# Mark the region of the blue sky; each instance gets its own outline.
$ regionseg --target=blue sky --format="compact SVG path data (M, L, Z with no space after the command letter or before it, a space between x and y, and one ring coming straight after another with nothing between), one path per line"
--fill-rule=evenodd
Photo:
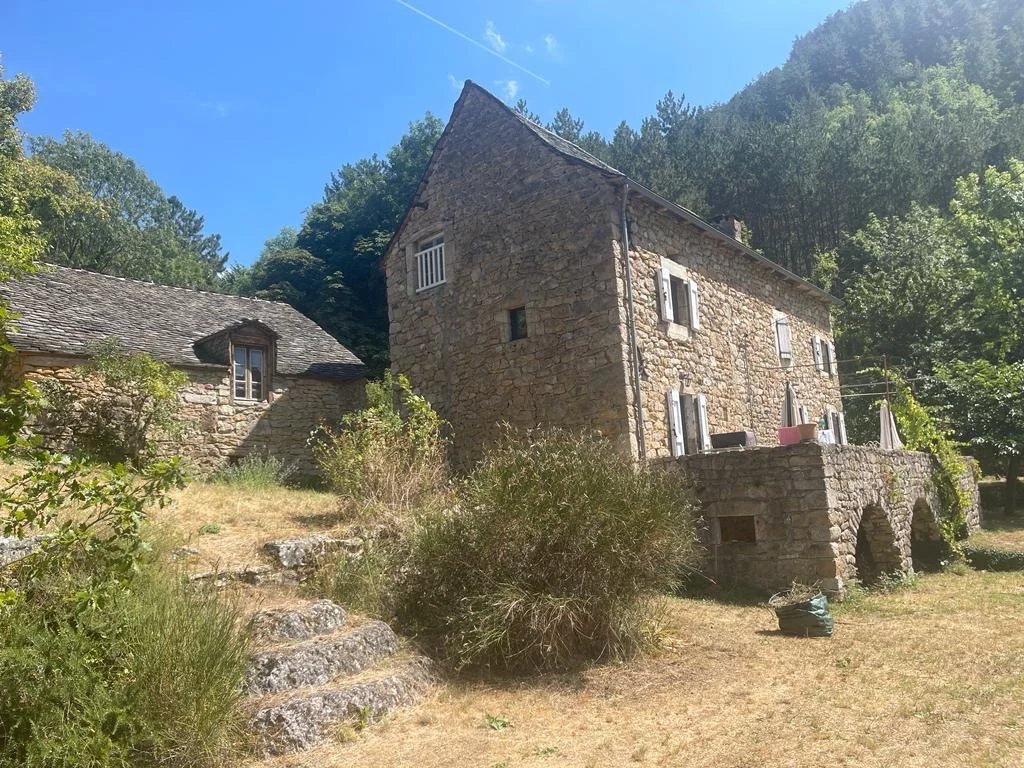
M66 129L83 130L136 160L163 188L206 216L208 231L220 233L233 261L251 263L265 240L285 225L300 226L305 208L318 200L332 170L375 152L383 154L428 110L446 120L463 81L470 78L512 102L521 97L546 120L565 105L590 128L608 136L623 118L635 126L670 88L698 106L723 101L762 72L783 63L794 39L850 3L846 0L631 0L522 0L515 2L452 0L344 0L313 2L283 0L139 2L1 0L0 47L7 76L24 71L38 86L38 105L20 124L28 133L58 135Z

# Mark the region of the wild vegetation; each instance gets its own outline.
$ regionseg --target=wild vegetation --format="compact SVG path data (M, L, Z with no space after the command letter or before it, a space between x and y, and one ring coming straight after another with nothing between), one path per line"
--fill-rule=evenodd
M150 509L166 504L170 492L184 483L178 459L148 462L142 470L93 463L45 450L26 427L41 404L37 389L5 380L0 396L0 536L37 537L37 551L0 568L0 763L23 766L212 766L222 764L231 750L245 647L232 609L222 599L182 588L175 577L156 568L145 528ZM0 82L0 276L11 279L34 269L50 243L42 219L35 216L42 206L65 211L83 203L79 188L71 178L22 154L15 119L32 104L32 88L26 79ZM132 382L162 377L148 363L112 353L97 356L98 372L130 395ZM140 414L147 426L159 420L149 399ZM125 448L140 448L139 432L129 431ZM11 319L0 313L0 335ZM167 394L146 390L147 399Z
M40 417L58 437L64 449L110 464L126 462L141 466L154 458L158 441L173 436L177 426L176 416L180 407L179 392L189 381L184 373L146 353L128 352L117 340L109 339L88 349L89 361L73 371L80 379L92 385L89 390L81 390L56 379L48 379L39 386L43 397Z

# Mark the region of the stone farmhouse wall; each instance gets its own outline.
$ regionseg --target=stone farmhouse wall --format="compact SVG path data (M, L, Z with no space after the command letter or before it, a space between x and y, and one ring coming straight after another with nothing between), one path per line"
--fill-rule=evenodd
M306 439L319 423L336 424L344 414L362 407L364 400L364 380L358 379L340 381L274 374L268 400L255 402L233 400L228 370L212 366L201 368L182 368L190 382L181 392L180 433L160 445L161 454L183 456L200 474L213 471L249 454L269 454L293 465L298 476L314 476L318 472ZM35 382L49 378L60 381L81 395L96 394L96 380L83 378L74 368L84 362L81 358L24 355L19 359L17 374Z
M437 152L428 184L419 195L386 265L393 370L409 375L416 390L427 398L452 427L456 440L456 461L463 464L477 456L482 446L496 437L500 421L524 427L550 425L593 428L614 439L628 440L627 377L621 351L622 310L617 297L617 270L610 247L614 234L615 189L590 169L557 156L488 96L469 92L460 119L453 118ZM444 237L447 282L416 293L413 257L419 243L441 233ZM528 338L510 341L508 310L525 306Z
M643 363L641 387L645 417L645 441L650 458L671 456L666 392L678 388L682 393L705 396L710 434L754 430L759 445L775 445L787 380L793 384L801 404L807 407L810 419L818 422L826 408L842 412L838 374L817 370L811 339L816 335L825 343L832 341L830 307L827 301L779 275L727 243L711 237L689 223L634 194L628 212L637 341ZM661 320L658 279L663 261L672 261L697 286L699 323L696 330ZM773 312L780 309L790 320L793 358L785 368L779 357Z
M706 571L715 580L747 584L773 591L787 588L795 581L807 584L818 582L827 591L842 598L854 578L868 581L884 573L910 573L937 554L939 502L933 481L934 459L927 454L856 446L823 446L811 442L791 446L686 456L674 465L691 474L704 510L703 542L707 550ZM977 485L971 472L960 481L974 501L967 520L972 531L980 524Z

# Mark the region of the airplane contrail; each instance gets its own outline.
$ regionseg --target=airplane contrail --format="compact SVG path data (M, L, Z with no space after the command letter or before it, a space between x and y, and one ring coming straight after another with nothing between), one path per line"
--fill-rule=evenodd
M399 4L455 35L467 41L536 79L546 85L550 85L550 81L525 67L501 54L477 40L450 26L442 21L412 5L404 0L394 0Z

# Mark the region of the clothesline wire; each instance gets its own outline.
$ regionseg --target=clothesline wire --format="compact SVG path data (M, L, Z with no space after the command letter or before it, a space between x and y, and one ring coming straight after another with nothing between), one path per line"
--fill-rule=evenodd
M861 388L873 386L883 385L887 383L885 380L879 380L874 382L851 384L844 384L840 385L840 389L848 389ZM904 379L903 382L906 383L924 380L930 380L936 378L933 376L926 375Z

